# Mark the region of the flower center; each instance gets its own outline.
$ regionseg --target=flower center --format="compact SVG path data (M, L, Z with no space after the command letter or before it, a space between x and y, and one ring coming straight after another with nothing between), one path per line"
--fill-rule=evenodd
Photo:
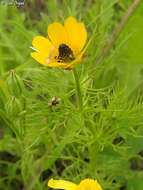
M69 46L65 44L60 44L58 50L59 54L57 58L56 56L57 62L70 62L74 60L75 58L73 52Z

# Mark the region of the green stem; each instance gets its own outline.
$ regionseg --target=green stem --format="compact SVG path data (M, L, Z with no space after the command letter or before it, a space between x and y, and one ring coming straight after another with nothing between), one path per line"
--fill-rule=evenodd
M79 79L78 74L75 68L73 69L73 73L75 81L76 95L77 97L78 107L81 112L83 106L82 99L82 97L81 92Z

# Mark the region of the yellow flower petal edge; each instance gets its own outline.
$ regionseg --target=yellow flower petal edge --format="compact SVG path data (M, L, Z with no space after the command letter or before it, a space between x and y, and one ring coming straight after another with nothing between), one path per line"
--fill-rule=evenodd
M89 179L86 179L82 180L78 186L77 190L102 190L101 186L100 185L97 181L98 180Z
M64 23L65 30L67 31L67 34L69 38L69 44L75 53L76 54L78 54L83 48L87 39L87 34L84 24L80 22L76 22L78 21L73 17L71 16L67 18Z
M71 182L63 180L58 180L50 179L48 182L48 186L55 189L73 190L102 190L102 188L98 182L97 181L97 180L92 179L88 179L88 178L83 180L78 184L80 185L77 185Z
M60 189L71 190L75 190L77 186L77 185L71 182L63 180L56 180L50 179L48 182L48 186L55 189Z
M63 25L59 22L55 22L49 25L48 28L48 37L39 36L35 36L33 40L32 41L32 45L31 49L35 51L31 53L32 58L33 58L38 62L43 65L49 67L53 67L67 69L73 69L74 67L77 63L81 63L83 58L83 51L84 53L86 48L85 44L87 39L87 32L85 27L83 23L82 22L78 22L75 17L69 16L65 21Z

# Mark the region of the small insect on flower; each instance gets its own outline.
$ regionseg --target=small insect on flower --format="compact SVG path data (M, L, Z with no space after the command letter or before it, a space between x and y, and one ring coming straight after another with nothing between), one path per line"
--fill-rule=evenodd
M34 45L30 48L35 51L31 53L32 57L41 64L42 64L49 67L57 67L67 69L71 69L75 66L74 65L81 62L86 48L85 45L87 38L87 32L85 27L83 23L77 21L74 17L70 16L65 20L64 25L60 24L61 23L55 22L52 24L48 25L48 37L38 36L34 37L33 42L32 40L32 45Z
M97 181L98 180L89 179L85 179L81 181L78 185L68 181L62 180L56 180L50 179L48 182L48 186L55 189L71 190L102 190L102 189L100 185Z
M60 62L69 62L75 59L72 51L70 47L67 46L69 45L64 44L60 44L59 49L58 47L59 55L57 58L57 61Z

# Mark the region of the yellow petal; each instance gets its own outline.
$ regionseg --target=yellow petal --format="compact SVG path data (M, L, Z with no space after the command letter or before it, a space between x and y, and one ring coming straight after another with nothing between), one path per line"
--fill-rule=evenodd
M31 53L31 56L38 62L43 65L47 66L48 64L46 62L46 56L38 52L35 52Z
M34 52L32 53L31 54L31 55L35 60L41 64L49 67L51 67L55 68L53 67L58 68L65 68L66 69L69 64L67 63L62 63L56 62L52 60L48 59L50 58L45 55L38 52Z
M40 52L42 52L42 54L47 54L48 55L53 47L52 43L46 38L42 36L36 36L35 38L34 36L34 40L33 38L32 44L34 47L35 48Z
M68 43L67 33L63 25L57 22L53 22L55 23L49 25L48 28L48 35L53 44L57 47L61 44L63 43L66 44Z
M66 68L68 69L69 67L69 69L74 67L76 63L77 64L78 64L82 62L82 58L85 52L84 49L76 58L76 59L72 61L72 62L68 64Z
M75 190L77 187L77 185L71 182L63 180L56 180L50 179L48 182L48 186L52 188L58 189L71 190Z
M67 32L70 46L74 52L76 54L80 53L80 52L83 48L87 39L87 32L83 23L78 23L74 17L68 17L65 21L64 25L65 29Z
M101 186L100 185L97 181L98 180L89 179L85 179L81 181L77 188L77 190L102 190Z
M65 68L66 69L69 64L67 63L63 63L55 62L51 62L46 66L50 67L61 68Z

